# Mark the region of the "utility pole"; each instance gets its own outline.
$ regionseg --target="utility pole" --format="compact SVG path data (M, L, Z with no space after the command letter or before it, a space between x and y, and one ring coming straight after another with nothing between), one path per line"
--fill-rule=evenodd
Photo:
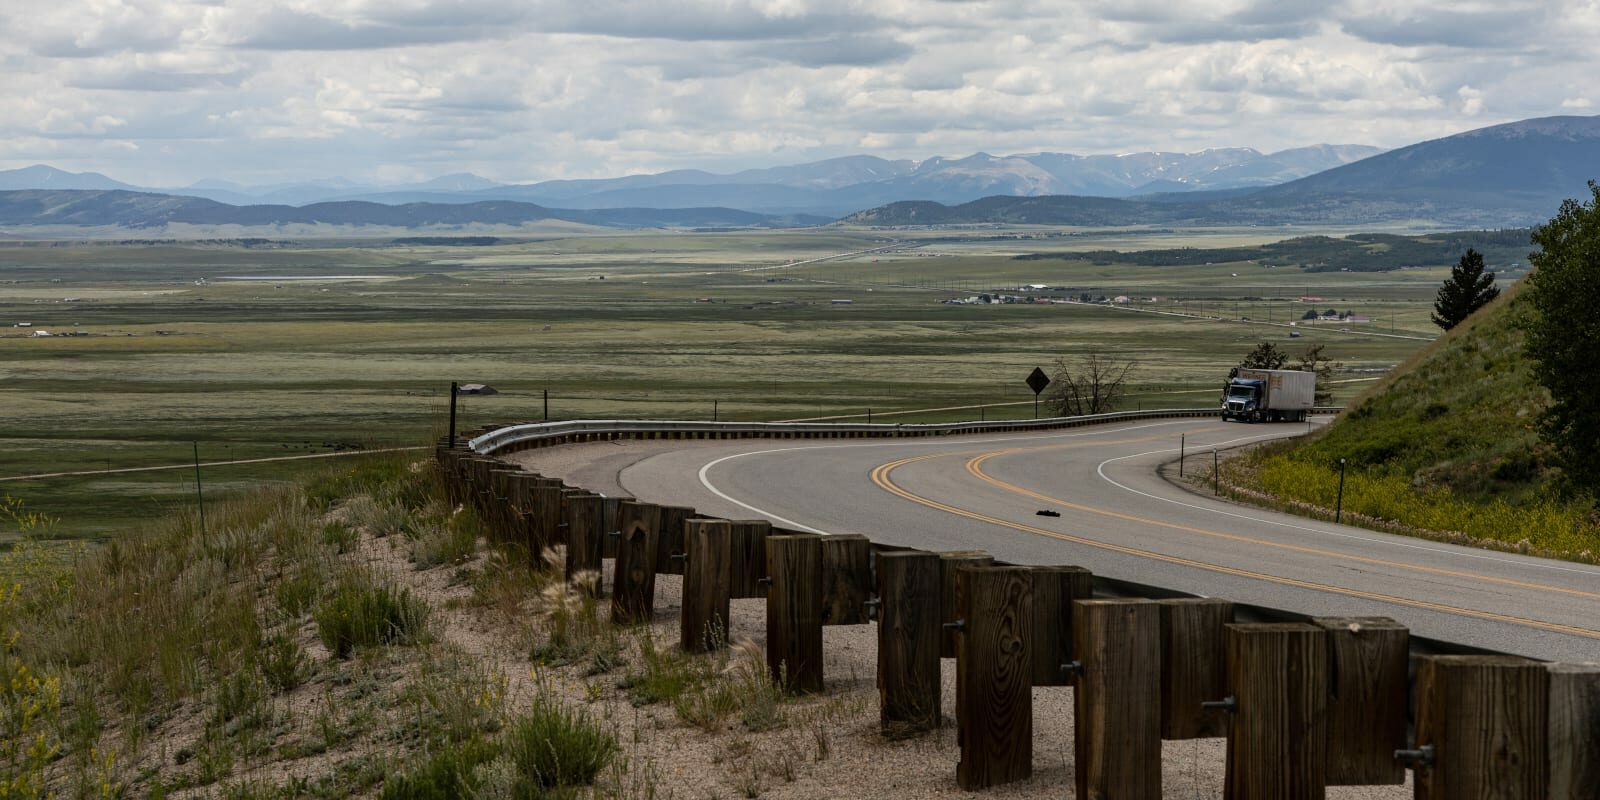
M198 456L198 442L192 442L193 447L195 476L196 484L198 517L202 541L206 535L206 529L199 457Z
M456 441L457 419L457 404L458 386L457 382L452 381L450 385L449 417L448 436L448 447L453 449Z

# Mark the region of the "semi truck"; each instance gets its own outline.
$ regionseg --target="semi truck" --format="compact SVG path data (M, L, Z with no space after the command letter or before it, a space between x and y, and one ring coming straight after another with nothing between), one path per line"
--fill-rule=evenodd
M1317 377L1314 372L1293 370L1240 369L1229 380L1222 402L1222 415L1224 420L1241 420L1247 422L1304 421L1313 408Z

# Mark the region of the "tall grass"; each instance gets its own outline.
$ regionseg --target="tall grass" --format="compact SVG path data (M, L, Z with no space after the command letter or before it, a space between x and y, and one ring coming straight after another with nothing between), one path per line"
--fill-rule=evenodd
M300 487L273 486L208 504L204 528L194 515L177 514L93 549L22 543L0 558L0 796L29 796L38 779L37 763L69 759L78 782L73 795L89 797L119 790L117 752L137 754L143 737L189 702L205 709L203 736L184 757L191 765L175 785L201 785L227 776L241 758L258 758L269 748L280 717L270 697L299 688L318 669L296 640L295 632L312 610L318 611L335 651L375 642L415 641L424 628L426 611L412 598L363 571L337 568L354 543L351 532L328 525L324 507L339 501L319 499ZM383 496L386 503L402 505L436 493L429 474L412 472L400 459L369 459L365 466L344 467L331 482L346 490ZM125 741L111 748L99 742L107 729L118 730Z
M388 644L416 644L425 638L429 609L423 600L366 567L346 568L333 592L312 612L322 643L339 658L348 657L356 648Z
M1575 560L1594 561L1600 550L1600 528L1582 506L1547 498L1515 505L1497 499L1486 502L1463 499L1444 487L1419 487L1399 476L1346 471L1342 507L1345 514L1443 534L1458 534L1476 540L1495 542L1523 552L1535 551ZM1275 496L1331 510L1339 503L1339 471L1330 465L1307 463L1280 455L1263 459L1254 469L1261 488Z

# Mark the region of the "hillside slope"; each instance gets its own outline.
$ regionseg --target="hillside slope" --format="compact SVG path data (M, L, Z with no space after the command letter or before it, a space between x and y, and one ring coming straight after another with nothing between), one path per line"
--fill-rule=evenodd
M1517 284L1497 301L1395 370L1393 376L1358 399L1349 412L1294 452L1295 459L1333 463L1345 457L1350 468L1406 479L1416 488L1443 486L1462 496L1485 500L1500 498L1518 499L1534 491L1546 471L1538 457L1540 447L1535 424L1549 397L1533 376L1531 364L1522 352L1523 334L1519 327L1529 311Z
M1396 369L1389 378L1356 401L1340 419L1309 437L1258 448L1229 467L1225 478L1240 498L1262 500L1316 516L1330 516L1339 499L1340 458L1347 463L1342 505L1344 521L1431 538L1589 562L1600 560L1600 526L1594 518L1592 500L1561 496L1538 433L1538 418L1548 402L1548 394L1534 378L1531 361L1524 355L1522 322L1532 310L1515 285L1496 301Z

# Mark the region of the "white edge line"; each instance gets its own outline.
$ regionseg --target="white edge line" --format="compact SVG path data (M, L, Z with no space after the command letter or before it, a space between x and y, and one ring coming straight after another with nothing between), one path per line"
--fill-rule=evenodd
M731 454L708 462L699 469L697 475L702 486L719 498L786 526L817 534L832 535L826 531L788 519L735 498L719 489L709 480L708 473L713 467L730 460L743 457L795 451L863 447L889 447L928 446L945 442L927 440L873 443L831 444L777 448ZM1110 429L1038 436L1030 438L1068 438L1124 432L1146 428L1183 424L1187 424L1187 419ZM960 444L981 444L994 442L1015 441L1018 437L1011 437L965 440Z
M1173 449L1162 449L1108 459L1097 465L1096 471L1103 480L1125 491L1147 498L1194 510L1321 535L1429 552L1445 556L1452 556L1587 575L1596 575L1600 573L1593 570L1548 563L1538 560L1505 557L1476 552L1463 552L1457 550L1342 532L1333 528L1331 523L1324 527L1310 527L1283 521L1249 515L1163 497L1132 488L1109 477L1105 471L1106 465L1123 460L1177 451ZM1276 438L1272 435L1246 437L1218 443L1210 447L1219 447L1257 439Z

